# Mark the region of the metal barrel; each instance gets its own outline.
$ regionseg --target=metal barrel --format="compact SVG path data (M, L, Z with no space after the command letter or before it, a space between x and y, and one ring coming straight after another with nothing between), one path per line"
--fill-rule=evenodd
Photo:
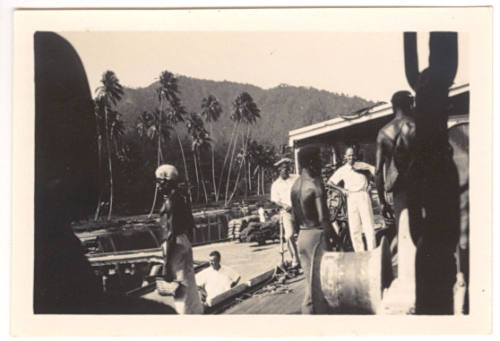
M332 314L375 314L380 313L383 290L388 287L392 280L391 258L389 246L387 240L383 237L379 246L373 250L361 252L325 252L320 246L315 247L311 277L313 307L317 313Z

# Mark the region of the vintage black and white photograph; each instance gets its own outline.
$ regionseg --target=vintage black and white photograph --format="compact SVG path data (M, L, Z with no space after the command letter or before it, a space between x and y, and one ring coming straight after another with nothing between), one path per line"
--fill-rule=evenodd
M471 262L471 249L477 248L471 235L469 202L470 142L469 127L473 118L471 100L482 87L474 83L472 51L477 34L464 29L449 29L436 22L435 27L368 30L345 29L311 30L304 26L277 30L227 29L133 29L71 29L71 24L57 30L42 28L31 31L33 66L33 208L33 212L32 312L35 316L62 315L192 315L284 315L440 316L463 318L480 309L469 288L483 288L470 275L480 263ZM236 10L232 18L247 14Z

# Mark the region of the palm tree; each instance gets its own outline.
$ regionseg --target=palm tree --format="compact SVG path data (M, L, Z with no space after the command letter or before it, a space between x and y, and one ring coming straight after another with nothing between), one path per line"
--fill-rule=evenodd
M237 153L236 159L239 166L234 186L233 191L232 191L228 201L229 204L231 202L238 188L241 171L241 169L246 162L246 159L248 155L244 147L243 146L238 154Z
M112 144L113 154L119 158L122 156L121 139L125 132L125 128L123 122L120 118L121 118L121 114L118 112L110 108L108 112L109 121L110 141Z
M105 103L104 99L102 96L101 98L94 100L94 109L96 118L98 147L98 167L100 176L103 176L104 171L102 168L102 160L104 156L104 153L112 160L117 157L121 162L127 158L125 150L121 142L121 138L124 134L125 130L123 123L120 119L120 114ZM102 205L102 198L104 191L104 187L102 187L99 196L96 211L94 217L94 221L99 218ZM107 148L103 149L102 142L103 136L107 136L106 143ZM103 184L105 180L100 180L99 183Z
M273 165L278 158L274 146L269 145L265 146L257 143L253 144L252 142L252 157L256 165L256 166L253 172L253 176L257 175L257 195L265 195L265 180L266 170L273 168Z
M175 77L170 71L163 71L160 76L160 85L157 91L160 104L160 112L165 114L166 122L175 132L180 148L183 161L185 177L188 187L188 191L191 198L190 184L188 170L184 150L179 135L175 130L175 126L179 123L184 121L184 116L186 112L178 96L179 94L177 79Z
M269 147L262 145L255 141L251 141L248 147L248 158L252 160L250 161L256 165L252 173L254 177L257 176L257 180L256 193L258 195L264 194L264 181L265 171L269 166L270 162L269 157L271 153ZM274 162L270 163L273 164Z
M259 147L260 146L255 140L251 140L248 142L247 149L247 164L248 166L247 173L249 188L250 193L252 193L253 186L252 185L252 178L253 180L252 171L252 166L258 167ZM258 185L257 188L257 192L259 188L259 186ZM253 173L255 176L255 169Z
M108 153L109 182L110 190L109 210L107 219L111 219L113 204L113 175L112 168L111 145L111 134L110 129L112 122L109 117L109 112L112 106L115 106L116 104L121 98L124 92L120 83L113 71L106 71L103 75L101 81L102 85L96 89L97 97L97 101L102 101L104 110L105 131L106 139L106 145Z
M210 145L210 138L206 130L203 125L203 122L199 114L191 113L190 116L186 122L187 127L192 139L192 149L194 157L193 160L194 162L198 188L197 195L199 199L199 190L200 178L201 180L202 186L204 193L205 198L205 202L208 203L208 196L205 184L204 182L200 159L200 155L199 151L203 148Z
M263 152L261 165L261 169L262 175L261 174L262 190L262 194L265 195L265 180L266 170L272 169L274 164L277 160L278 156L275 149L273 145L268 145L263 147Z
M246 137L244 131L242 134L242 144L246 155L246 145L249 139L250 135L250 125L254 124L259 117L260 119L260 110L255 103L252 98L247 92L243 92L238 96L233 104L234 108L234 112L232 116L237 123L237 127L241 123L247 124L247 130ZM226 197L225 195L226 206L229 202L228 197L229 183L233 161L236 149L236 145L237 137L236 137L231 158L227 180L226 187ZM240 172L243 163L240 163L240 166L238 170L238 173ZM237 186L237 181L234 185ZM239 179L239 173L237 176Z
M96 119L97 147L98 145L98 167L99 183L101 186L101 188L94 217L95 222L99 218L102 200L102 196L104 191L103 169L102 170L103 162L102 163L103 156L103 144L102 140L104 134L105 136L104 127L105 127L103 123L104 119L102 112L103 105L101 104L102 100L100 101L96 99L92 102L94 102L94 112Z
M157 168L161 165L164 160L163 152L162 151L162 147L169 138L170 134L169 129L171 128L166 124L162 123L162 112L156 108L152 113L144 112L138 117L136 125L137 131L139 136L148 138L148 139L157 141L157 156L156 154L157 162ZM152 214L156 205L157 195L157 189L155 189L154 197L151 209L149 215L150 218Z
M202 109L201 115L204 117L206 122L210 123L210 135L213 139L213 123L218 120L222 112L222 108L216 97L210 94L207 98L203 98L201 107ZM212 181L215 198L215 202L219 200L219 192L217 189L215 177L214 146L213 144L211 147L211 155L212 177Z

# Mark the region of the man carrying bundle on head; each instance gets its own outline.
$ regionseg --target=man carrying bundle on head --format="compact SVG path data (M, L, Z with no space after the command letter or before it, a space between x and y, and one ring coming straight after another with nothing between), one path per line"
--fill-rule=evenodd
M173 165L165 164L159 167L155 173L158 186L164 201L160 211L160 223L162 231L162 246L164 257L163 275L167 284L175 284L173 292L175 307L178 314L203 314L203 307L199 295L195 280L195 275L193 267L193 260L192 247L188 237L192 235L193 228L195 228L194 219L187 198L181 194L178 188L178 171Z

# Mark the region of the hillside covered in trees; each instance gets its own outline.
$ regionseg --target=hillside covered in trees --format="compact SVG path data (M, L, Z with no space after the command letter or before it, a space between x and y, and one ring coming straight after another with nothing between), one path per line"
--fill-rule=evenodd
M257 121L251 132L252 138L262 143L267 143L277 146L288 143L288 131L333 118L340 114L344 114L374 104L359 97L354 97L311 88L289 86L283 84L277 87L266 90L252 85L225 81L221 82L178 76L179 97L188 112L200 112L202 99L211 94L218 99L223 111L219 120L214 127L214 135L211 139L218 144L228 140L231 133L232 123L229 117L234 110L233 105L234 100L241 92L246 92L251 95L261 112L261 119ZM154 83L147 87L135 89L124 87L124 96L117 107L127 128L134 129L136 119L141 112L154 110L158 105L156 91L159 83Z
M179 170L183 185L194 204L209 204L228 205L238 198L266 194L274 177L272 164L287 151L284 147L287 143L289 131L301 127L333 118L340 114L349 113L374 104L363 99L310 88L282 85L267 90L251 85L224 81L220 82L173 75L167 71L161 72L158 80L147 87L135 89L123 87L119 82L118 76L111 71L106 71L96 92L95 109L97 124L99 155L99 173L102 185L101 197L96 209L95 219L107 212L107 218L111 219L114 203L119 214L128 214L148 211L152 212L157 205L154 171L159 164L168 163L175 165Z

